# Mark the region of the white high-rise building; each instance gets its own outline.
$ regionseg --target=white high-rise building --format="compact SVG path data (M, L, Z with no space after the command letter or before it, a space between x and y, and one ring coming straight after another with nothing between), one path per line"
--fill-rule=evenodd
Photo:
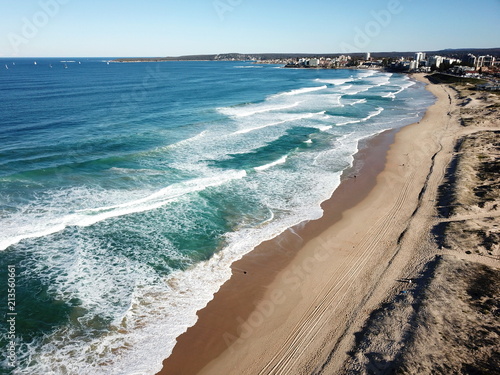
M420 65L420 62L425 60L426 56L426 54L422 52L417 52L419 53L415 53L415 60L417 64L417 67L419 63Z
M366 56L365 60L370 60L371 58L371 53L369 52L367 52L365 58Z
M488 55L484 56L479 56L477 63L478 67L490 67L494 65L495 61L495 57Z
M434 57L430 57L428 61L429 61L429 65L430 67L434 66L437 68L439 68L442 63L444 58L441 56L432 56Z

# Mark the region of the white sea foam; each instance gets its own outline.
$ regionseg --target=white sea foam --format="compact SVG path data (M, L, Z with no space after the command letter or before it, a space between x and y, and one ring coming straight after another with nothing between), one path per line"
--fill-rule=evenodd
M235 171L216 176L191 180L169 186L154 193L144 198L122 204L106 207L102 207L90 209L78 210L77 213L97 213L102 214L107 218L109 212L113 215L108 217L121 216L132 213L140 212L153 209L160 207L174 199L187 194L203 190L208 187L218 186L228 182L236 178L242 178L246 176L246 171ZM95 224L94 217L89 220L84 220L81 222L89 224L79 224L83 226ZM125 209L123 212L119 209Z
M181 148L186 147L187 145L201 141L207 134L207 130L205 130L189 138L185 139L182 140L173 144L156 149L152 152L164 152L170 149Z
M164 171L151 169L137 169L123 168L113 167L108 170L111 172L124 174L129 176L138 173L149 175L164 175L165 173Z
M343 79L316 79L317 82L331 84L331 85L340 86L346 83L353 81L353 77L351 75L351 77Z
M376 75L376 71L362 72L358 77L358 81L363 81L363 84L350 85L345 87L341 88L347 95L356 95L370 90L377 87L388 85L393 75L392 73L385 73Z
M328 130L332 129L333 126L331 125L317 125L319 126L314 126L318 129L323 132Z
M267 123L254 127L241 129L233 133L235 135L241 134L245 134L253 131L265 128L283 124L289 122L298 121L298 120L311 118L315 116L325 114L326 110L321 112L315 113L308 113L291 116L287 116L287 118L281 121L269 123Z
M380 107L378 107L377 110L371 113L370 114L370 115L365 118L364 121L366 121L381 114L384 110L384 108Z
M350 96L359 94L367 91L376 86L374 85L355 85L357 86L352 86L348 89L344 90L346 95L350 95Z
M367 100L365 99L359 99L354 101L350 103L349 104L349 105L354 106L358 104L362 104L367 103Z
M360 79L364 79L372 76L376 74L378 72L374 70L368 70L363 72L358 73L357 78Z
M370 113L367 117L360 119L352 120L335 124L338 126L342 126L350 124L365 122L376 116L380 115L384 110L384 108L380 107L378 107L377 110L374 111Z
M143 374L155 374L161 370L163 360L170 355L176 342L176 338L197 322L196 312L203 307L213 298L213 294L231 277L231 264L263 241L272 239L288 228L301 222L306 217L292 216L288 219L277 222L271 222L262 229L246 229L228 235L229 244L224 250L216 254L207 262L200 263L190 270L174 272L162 285L136 288L131 305L121 320L106 337L92 340L82 346L81 341L62 342L55 347L59 350L54 354L54 342L43 351L44 356L40 358L42 363L46 360L47 369L52 369L62 363L74 373L85 375L96 375L112 373ZM321 210L312 210L311 218L318 218L321 214ZM94 362L89 364L89 356L95 357ZM36 370L33 375L41 373Z
M327 89L328 87L325 85L317 87L308 87L297 89L282 93L274 95L273 97L287 96L291 96L303 94Z
M416 84L416 82L411 81L406 84L401 86L400 85L400 89L394 92L387 93L387 94L382 96L382 97L395 99L397 95L404 91L408 88Z
M337 106L342 107L343 107L342 101L341 100L343 96L342 93L341 95L337 95L335 99Z
M392 74L390 73L382 76L371 79L374 85L374 87L378 87L386 85L390 83L390 78L391 80Z
M264 171L277 165L283 164L286 163L288 156L286 155L281 158L275 161L265 165L253 168L257 171Z
M254 116L252 115L263 113L275 111L281 111L293 108L298 106L302 102L293 102L295 103L276 104L272 103L258 104L251 104L243 106L231 107L219 108L218 111L223 114L230 116L237 117L243 117Z
M50 217L50 208L47 208L47 213L41 217L36 216L29 220L30 214L21 215L24 217L24 223L16 221L12 222L11 226L4 226L0 240L0 250L4 250L8 247L19 242L24 239L28 239L42 237L59 232L70 226L75 226L86 227L108 219L156 209L165 205L187 194L201 191L209 187L219 186L235 179L240 179L246 176L246 171L233 171L218 175L204 178L195 179L180 183L174 184L142 198L115 205L77 210L71 213L67 213L60 216Z
M74 263L67 277L79 279L79 283L59 291L67 297L74 296L92 302L83 306L98 308L104 291L119 293L115 285L131 280L134 285L132 296L119 296L129 302L127 308L114 309L116 313L115 319L104 336L82 336L77 327L64 327L45 337L45 343L32 346L25 355L30 357L35 364L23 373L31 375L63 371L85 375L97 375L113 373L142 374L154 374L161 370L162 361L170 355L178 337L197 321L196 312L205 306L222 284L231 277L231 264L261 243L275 237L287 229L305 220L315 219L323 215L319 205L340 182L340 173L324 175L325 183L320 185L322 191L317 195L289 184L287 176L290 172L274 169L272 174L257 174L271 183L278 185L277 190L296 189L295 198L286 205L300 205L286 215L276 218L272 211L269 219L260 224L258 228L244 228L226 235L228 245L222 251L215 253L209 261L202 262L185 271L176 271L165 279L159 279L146 267L123 263L121 270L116 270L117 259L111 258L101 263ZM276 202L271 193L268 197L271 205L277 205L278 212L284 203L279 197ZM117 272L114 278L109 278L111 269ZM324 159L321 163L331 163L331 159ZM63 283L52 284L59 289ZM94 288L97 282L101 288ZM72 276L73 271L79 273Z
M386 98L390 98L395 99L397 94L398 94L404 91L404 89L401 89L395 92L391 92L384 95L382 97Z
M283 124L290 121L294 121L303 118L301 115L300 117L296 117L292 119L289 119L271 123L264 124L256 127L248 128L241 129L233 133L235 135L244 134L257 130L265 128Z

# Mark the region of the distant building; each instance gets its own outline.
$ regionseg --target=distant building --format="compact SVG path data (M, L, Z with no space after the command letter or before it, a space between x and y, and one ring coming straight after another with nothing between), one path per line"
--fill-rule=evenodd
M371 53L369 52L367 52L365 58L366 56L365 60L370 60L371 58Z
M418 61L416 60L414 60L410 62L409 69L410 71L414 71L418 69L419 65Z
M443 62L443 59L445 59L441 56L431 56L433 57L429 57L428 61L428 65L431 67L436 66L434 67L439 68Z
M426 53L420 52L416 53L415 52L415 56L414 58L418 65L420 64L420 62L424 61L426 58Z
M315 58L308 60L308 66L313 67L318 67L319 65L319 61L320 63L319 59Z
M461 63L461 60L460 59L448 58L443 58L443 63L449 65L455 64L457 63Z
M478 74L474 67L466 66L455 66L450 69L450 73L468 77L474 77L478 75Z
M464 62L475 67L477 63L477 58L476 56L472 54L468 54Z
M478 59L477 64L478 68L481 67L491 67L495 65L495 57L488 55L484 56L480 56Z

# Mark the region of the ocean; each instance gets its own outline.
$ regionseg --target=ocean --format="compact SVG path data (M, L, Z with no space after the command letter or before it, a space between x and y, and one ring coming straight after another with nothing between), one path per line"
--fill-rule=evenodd
M206 62L108 63L108 59L0 59L0 289L2 297L2 318L0 322L1 374L154 374L175 345L175 339L196 321L196 311L205 306L219 288L231 275L230 265L260 243L305 220L317 219L323 214L320 206L339 185L342 171L351 165L361 139L418 121L435 98L409 76L370 70L324 70L284 69L275 65L256 65L250 62Z

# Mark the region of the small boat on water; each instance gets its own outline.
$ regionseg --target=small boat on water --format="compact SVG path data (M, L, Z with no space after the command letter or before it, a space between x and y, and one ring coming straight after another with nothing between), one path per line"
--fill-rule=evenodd
M34 65L37 65L37 62L35 60Z
M9 69L7 64L5 64L5 68L8 70Z

